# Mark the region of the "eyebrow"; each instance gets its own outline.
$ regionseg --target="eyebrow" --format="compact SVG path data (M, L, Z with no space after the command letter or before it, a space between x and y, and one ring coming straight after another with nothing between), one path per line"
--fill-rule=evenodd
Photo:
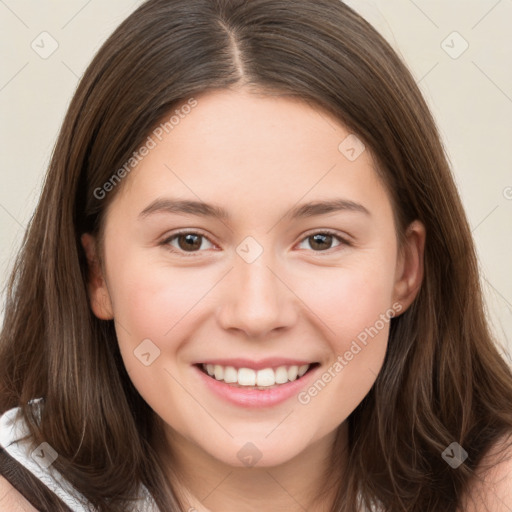
M145 218L153 214L160 213L171 213L186 214L212 218L229 221L231 217L228 211L221 206L193 200L183 200L167 198L158 198L151 203L140 212L139 219ZM283 217L292 220L328 214L342 211L359 212L371 216L370 211L362 205L353 201L341 198L337 199L310 202L299 205L289 210Z

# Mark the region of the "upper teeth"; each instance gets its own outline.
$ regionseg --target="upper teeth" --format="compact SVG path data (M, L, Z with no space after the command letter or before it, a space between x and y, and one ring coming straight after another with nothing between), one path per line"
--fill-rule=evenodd
M300 366L295 365L291 366L281 366L275 369L271 368L262 369L257 371L249 368L237 368L230 366L225 366L209 364L202 365L206 372L217 380L222 380L227 383L237 383L243 386L261 386L266 387L286 383L304 375L311 365L308 364Z

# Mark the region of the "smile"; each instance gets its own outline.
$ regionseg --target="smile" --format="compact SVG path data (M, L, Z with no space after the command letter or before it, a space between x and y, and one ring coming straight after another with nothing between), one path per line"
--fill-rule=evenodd
M219 360L193 364L199 385L209 394L238 407L249 408L267 408L276 406L291 399L310 384L315 379L322 368L319 362L308 363L304 361L284 360L268 360L257 363L247 359Z
M311 364L297 365L284 365L274 368L270 367L264 368L258 370L250 368L244 367L237 368L233 366L225 366L217 364L201 364L201 369L211 377L218 381L222 381L235 387L247 387L255 389L269 389L297 380L307 373L316 363Z

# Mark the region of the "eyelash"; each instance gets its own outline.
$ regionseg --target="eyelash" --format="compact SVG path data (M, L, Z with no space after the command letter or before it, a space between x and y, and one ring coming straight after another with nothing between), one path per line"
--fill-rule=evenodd
M171 241L182 235L192 234L194 235L198 235L213 244L208 238L207 236L197 231L178 231L161 242L161 245L171 252L177 254L187 257L197 257L202 251L197 251L188 253L180 249L177 249L169 245ZM317 234L330 235L337 239L340 243L338 247L342 245L349 246L353 245L348 240L340 236L337 232L328 229L311 232L302 238L299 243L303 242L309 238ZM337 248L335 247L322 251L312 251L319 254L324 253L331 254L331 250Z

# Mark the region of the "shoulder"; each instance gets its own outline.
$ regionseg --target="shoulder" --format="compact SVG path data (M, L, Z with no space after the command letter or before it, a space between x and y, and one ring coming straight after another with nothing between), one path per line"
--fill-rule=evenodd
M475 472L474 477L462 502L463 508L457 512L510 512L509 506L512 502L512 433L503 437L491 447L485 455Z
M6 478L0 475L0 512L10 512L14 510L24 512L38 512L9 482Z

